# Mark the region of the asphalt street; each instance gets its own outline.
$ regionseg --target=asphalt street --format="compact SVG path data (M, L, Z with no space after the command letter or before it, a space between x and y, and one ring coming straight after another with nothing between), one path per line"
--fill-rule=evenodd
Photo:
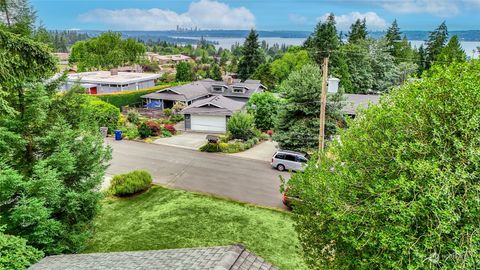
M168 146L129 141L116 141L108 139L107 143L113 148L113 158L107 172L109 176L137 169L143 169L149 171L152 175L155 183L171 187L193 191L212 194L233 199L239 201L265 206L285 209L281 201L282 197L279 191L280 181L279 174L288 178L289 173L278 171L272 168L268 162L236 157L219 153L205 153L192 150Z

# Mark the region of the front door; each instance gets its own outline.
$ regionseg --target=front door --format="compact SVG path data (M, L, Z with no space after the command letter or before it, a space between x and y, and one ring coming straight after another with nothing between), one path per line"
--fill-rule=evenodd
M90 94L95 95L97 94L97 87L94 87L90 88Z

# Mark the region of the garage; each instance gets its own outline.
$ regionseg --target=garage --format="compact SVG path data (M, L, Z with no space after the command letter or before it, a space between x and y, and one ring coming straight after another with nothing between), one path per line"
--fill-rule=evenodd
M220 116L202 115L191 115L191 130L198 131L221 132L226 132L226 118L224 115Z

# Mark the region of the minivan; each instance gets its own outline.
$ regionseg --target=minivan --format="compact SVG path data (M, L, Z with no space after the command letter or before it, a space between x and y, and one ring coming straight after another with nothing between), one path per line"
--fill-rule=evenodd
M309 155L305 153L298 152L285 150L278 150L272 158L271 165L274 169L275 168L280 171L290 170L295 171L303 171L309 159Z

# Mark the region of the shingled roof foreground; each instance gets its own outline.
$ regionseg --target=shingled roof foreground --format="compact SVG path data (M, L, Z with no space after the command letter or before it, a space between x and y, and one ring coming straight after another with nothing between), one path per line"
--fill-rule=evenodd
M114 269L122 270L145 269L152 270L163 269L188 270L186 269L205 270L209 269L216 270L275 270L277 269L263 259L250 252L244 247L240 245L233 245L229 246L224 246L200 248L191 248L150 251L128 252L101 253L61 255L49 256L29 268L32 270L81 270L85 269L94 270L106 270Z

